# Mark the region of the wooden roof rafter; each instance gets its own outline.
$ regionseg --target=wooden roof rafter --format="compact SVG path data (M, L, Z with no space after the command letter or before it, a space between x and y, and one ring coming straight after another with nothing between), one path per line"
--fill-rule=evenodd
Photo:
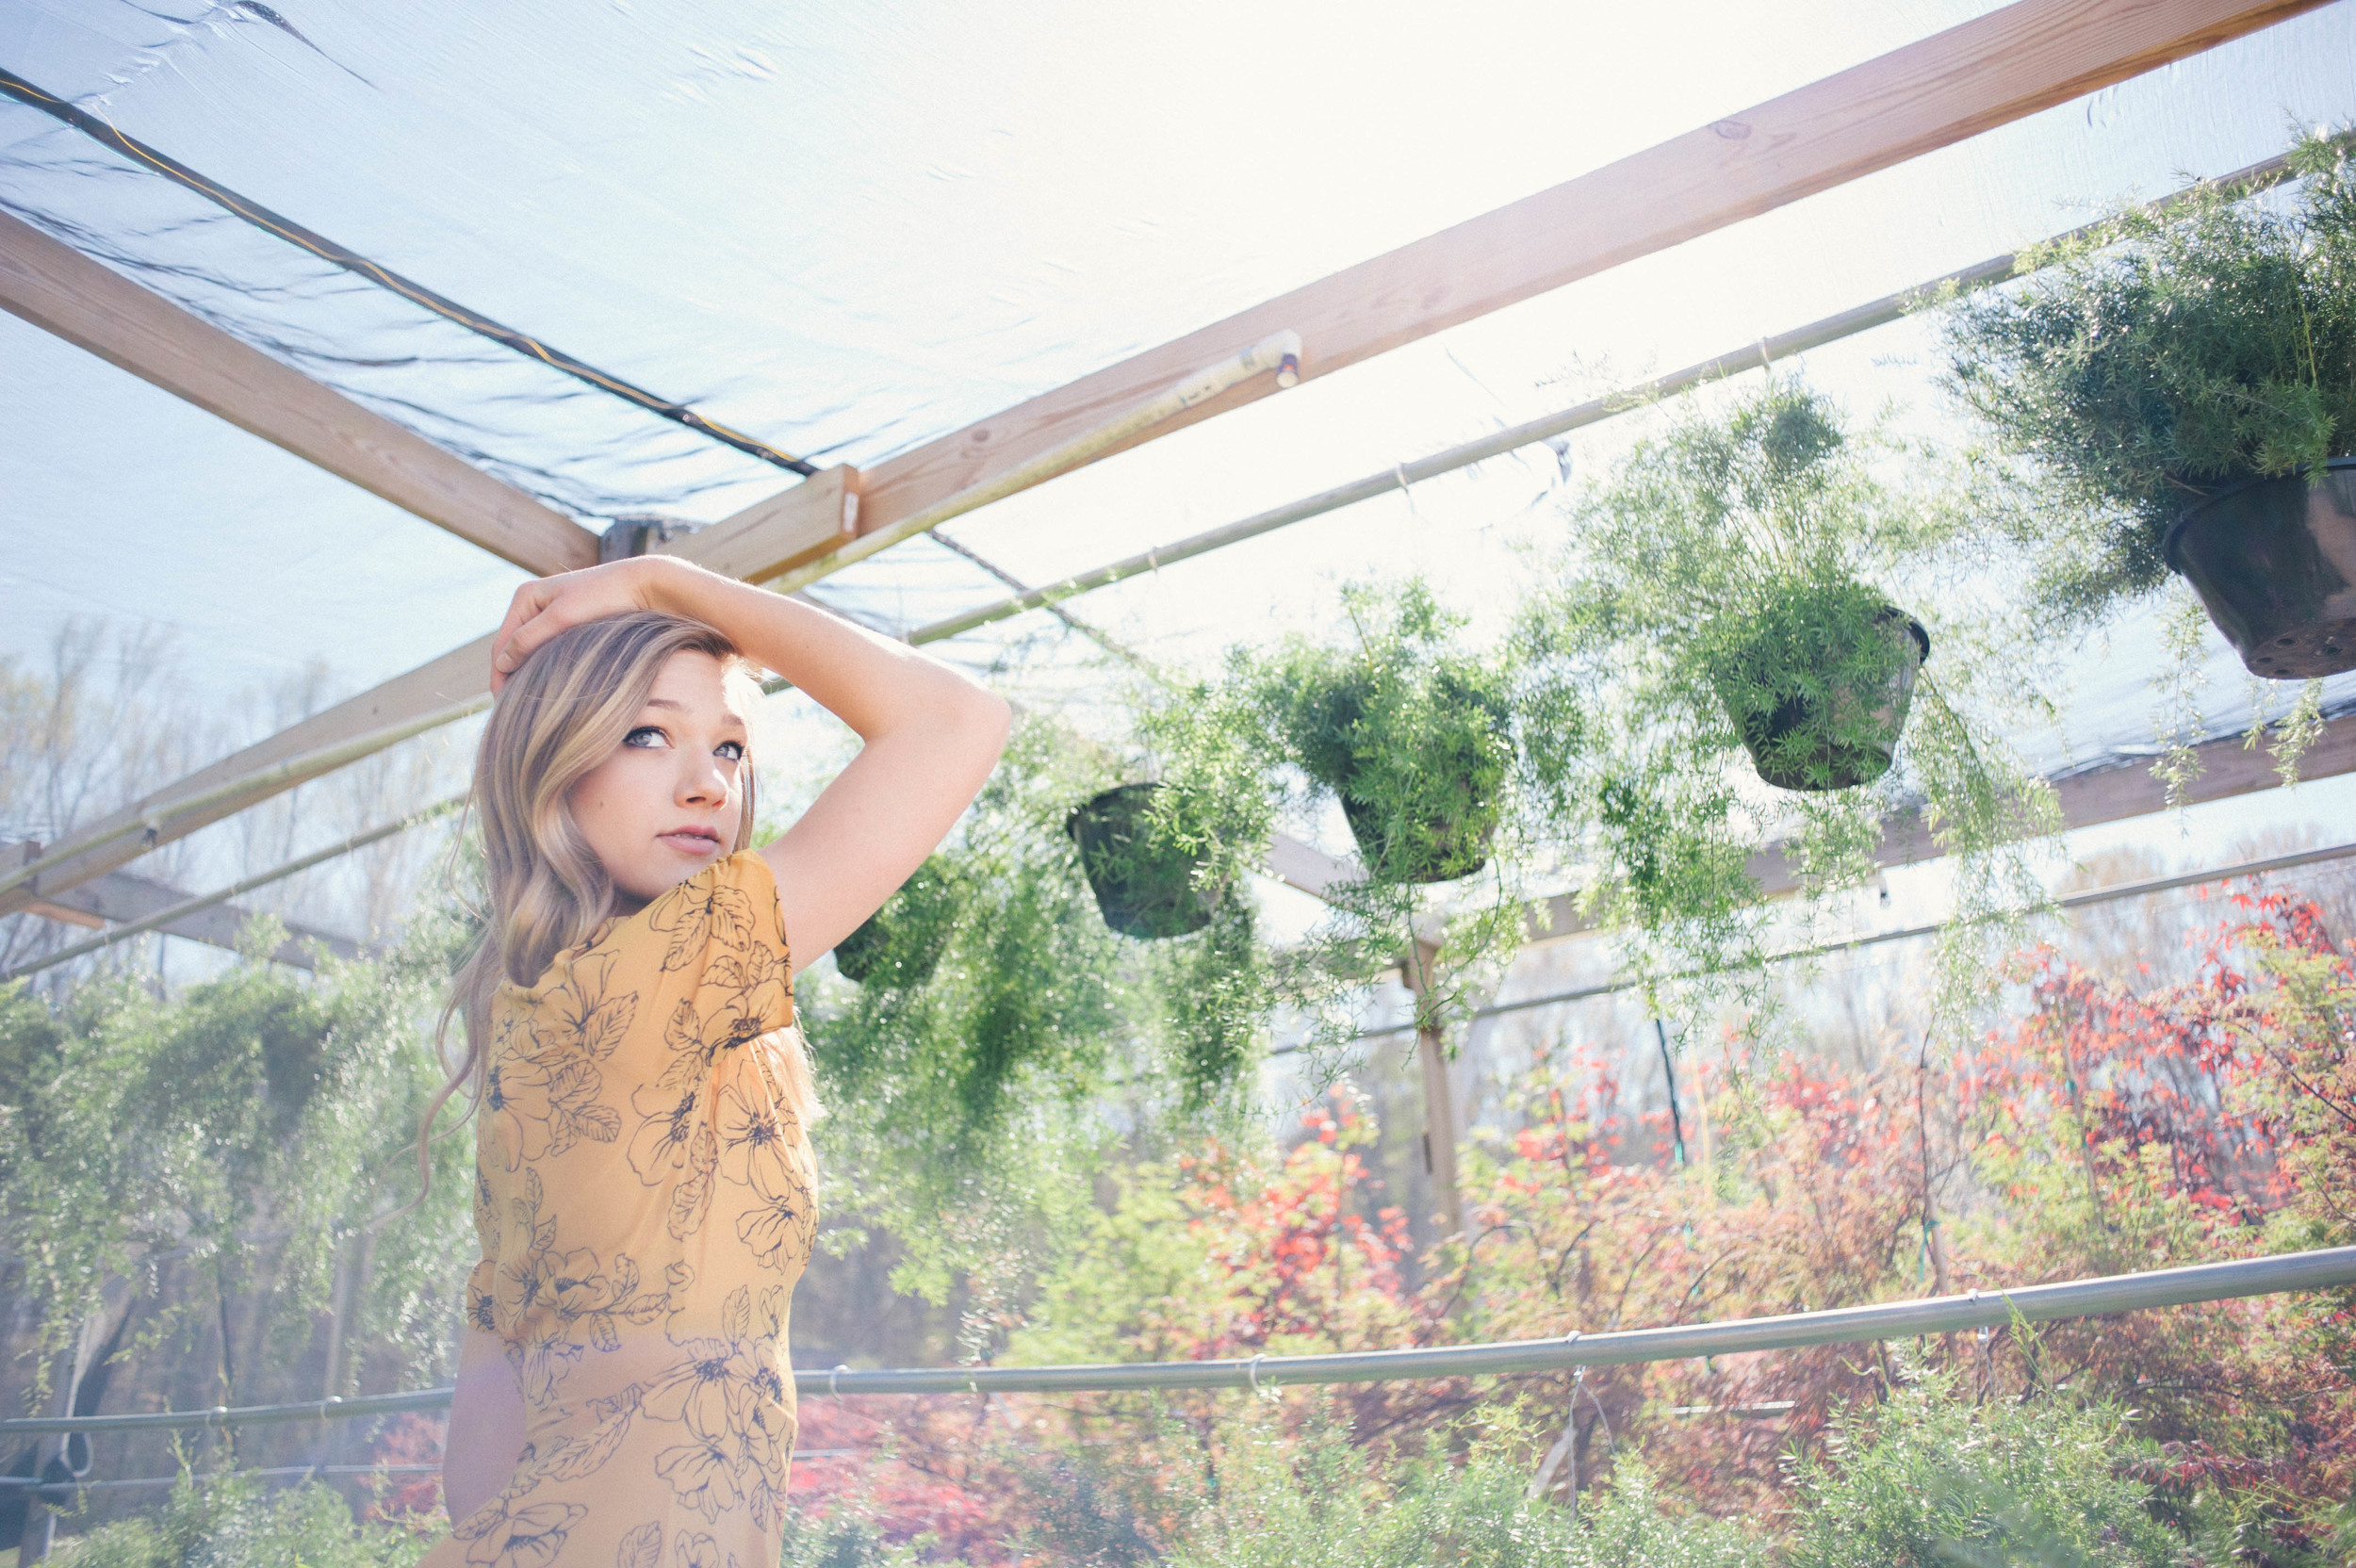
M524 569L543 576L597 562L598 537L576 522L410 431L304 375L15 217L0 211L0 307Z

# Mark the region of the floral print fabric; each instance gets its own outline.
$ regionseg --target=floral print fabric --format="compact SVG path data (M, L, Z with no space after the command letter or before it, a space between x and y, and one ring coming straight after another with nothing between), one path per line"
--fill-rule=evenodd
M507 1486L431 1552L422 1568L768 1568L777 1561L796 1413L785 1343L790 1297L813 1243L815 1170L806 1133L784 1087L794 1023L785 933L767 863L748 852L732 856L560 956L532 988L504 987L493 1005L473 1216L484 1252L467 1282L468 1322L503 1339L527 1408L527 1446Z

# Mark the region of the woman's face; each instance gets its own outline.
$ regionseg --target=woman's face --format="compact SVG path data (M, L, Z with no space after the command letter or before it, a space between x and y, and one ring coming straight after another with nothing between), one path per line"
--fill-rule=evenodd
M741 822L746 767L746 726L728 689L722 662L705 653L682 650L666 661L630 730L613 753L573 786L567 797L574 821L619 892L626 911L639 907L730 852Z

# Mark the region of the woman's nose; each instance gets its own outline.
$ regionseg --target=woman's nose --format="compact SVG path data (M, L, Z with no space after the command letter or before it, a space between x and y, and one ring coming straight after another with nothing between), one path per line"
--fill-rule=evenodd
M716 760L708 759L690 764L683 772L679 782L679 798L680 804L706 804L725 801L728 793L728 778Z

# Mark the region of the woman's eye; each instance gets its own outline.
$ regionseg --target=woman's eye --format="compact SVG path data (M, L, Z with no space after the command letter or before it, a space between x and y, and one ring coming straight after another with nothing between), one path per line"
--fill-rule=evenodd
M741 761L744 755L744 747L742 743L730 741L722 743L715 750L715 755L725 760L732 761Z
M668 738L659 727L647 726L634 728L627 733L622 743L626 746L652 748L667 745Z

